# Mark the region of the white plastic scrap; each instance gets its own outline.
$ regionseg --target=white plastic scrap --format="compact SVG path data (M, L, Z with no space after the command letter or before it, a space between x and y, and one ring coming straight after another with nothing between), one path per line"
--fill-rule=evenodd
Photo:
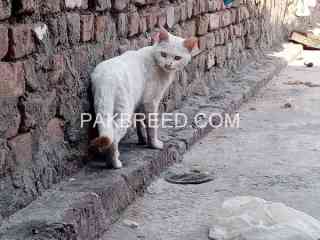
M209 232L209 239L216 240L231 240L235 239L248 240L320 240L320 221L302 212L289 207L281 203L269 202L259 198L248 196L244 197L236 197L228 200L223 203L221 211L217 216L213 226Z

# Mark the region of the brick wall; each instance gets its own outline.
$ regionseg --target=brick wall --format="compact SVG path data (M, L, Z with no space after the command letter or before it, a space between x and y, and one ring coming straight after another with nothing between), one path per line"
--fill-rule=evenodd
M246 62L254 52L278 40L277 33L285 7L284 1L278 1L281 6L270 0L253 0L241 1L240 7L225 9L221 0L174 0L170 1L152 0L0 0L0 216L6 217L27 204L64 177L77 171L82 165L82 160L85 156L88 139L88 129L80 129L80 113L91 111L89 75L95 65L105 59L109 59L130 49L136 49L150 44L150 35L159 25L164 26L174 33L186 37L195 35L199 37L201 52L185 70L177 74L177 80L172 87L163 101L162 108L169 111L179 106L183 98L193 95L206 95L223 73L234 70Z

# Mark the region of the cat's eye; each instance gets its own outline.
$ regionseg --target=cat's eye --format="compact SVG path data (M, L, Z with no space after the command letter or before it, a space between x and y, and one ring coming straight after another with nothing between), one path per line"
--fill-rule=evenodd
M163 52L161 52L161 56L164 58L166 58L167 57L167 53Z
M178 61L182 59L182 57L180 56L175 56L175 60Z

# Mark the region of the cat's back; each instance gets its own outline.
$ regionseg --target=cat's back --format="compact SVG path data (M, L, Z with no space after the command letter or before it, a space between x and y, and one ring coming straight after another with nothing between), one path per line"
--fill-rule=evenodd
M145 70L144 68L145 56L149 53L146 53L150 50L149 47L134 51L128 51L121 55L104 61L98 64L91 75L92 81L97 81L104 78L104 81L118 81L126 78L130 76L137 78L139 78L140 75L143 76Z

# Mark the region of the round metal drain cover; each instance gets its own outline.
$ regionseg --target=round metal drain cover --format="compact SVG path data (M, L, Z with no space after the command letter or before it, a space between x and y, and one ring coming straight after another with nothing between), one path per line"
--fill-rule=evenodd
M175 184L200 184L208 182L215 180L214 179L212 175L206 173L196 172L190 172L188 173L182 173L178 174L174 173L169 173L165 178L166 181Z

